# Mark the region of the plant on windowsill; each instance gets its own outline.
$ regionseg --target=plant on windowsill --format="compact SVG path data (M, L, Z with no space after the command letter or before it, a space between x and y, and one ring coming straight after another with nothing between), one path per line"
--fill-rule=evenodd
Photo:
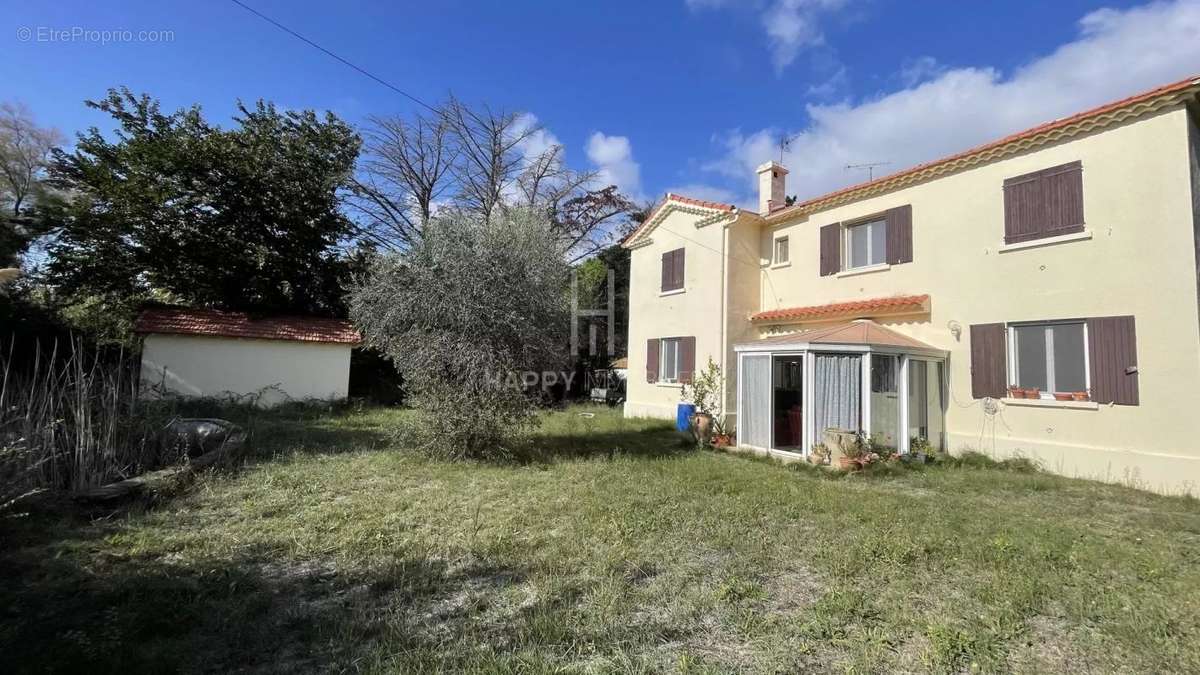
M1073 400L1074 394L1070 392L1054 392L1054 397L1056 401L1069 401Z
M720 368L710 357L704 369L698 373L694 373L690 384L684 384L681 391L682 400L695 406L696 411L691 420L693 434L698 444L705 445L716 442L730 445L732 440L726 433L720 421L723 413L722 394L724 378Z
M1016 385L1010 385L1008 388L1008 394L1010 398L1025 398L1026 394L1026 390L1023 388Z
M1071 392L1072 400L1077 401L1086 401L1090 400L1090 394L1086 391Z

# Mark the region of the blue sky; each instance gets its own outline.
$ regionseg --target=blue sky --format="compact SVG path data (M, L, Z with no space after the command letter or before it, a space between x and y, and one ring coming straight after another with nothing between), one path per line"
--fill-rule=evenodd
M752 202L752 167L777 156L780 135L796 136L787 155L790 193L809 196L866 178L845 164L888 160L891 171L1200 71L1200 0L1140 2L903 2L899 0L659 0L652 2L443 2L393 3L244 0L249 4L418 97L433 102L451 91L464 100L531 113L546 127L546 141L561 143L572 166L598 170L629 193L650 200L669 190L744 204ZM4 13L3 97L26 102L39 120L69 134L93 124L108 129L109 121L81 104L120 84L156 96L169 110L199 102L213 120L227 121L237 100L269 99L284 107L329 109L357 124L370 114L410 113L414 104L226 1L85 3L61 0L53 3L16 3ZM45 29L172 31L171 41L100 44L94 41L47 41Z

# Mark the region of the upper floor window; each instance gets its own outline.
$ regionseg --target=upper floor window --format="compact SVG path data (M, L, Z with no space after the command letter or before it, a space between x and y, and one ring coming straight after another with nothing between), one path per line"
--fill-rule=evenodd
M862 219L845 224L837 223L821 226L819 233L819 268L821 276L835 275L844 270L909 263L913 261L913 218L911 205L904 205L889 209L878 216Z
M782 265L789 262L789 238L786 236L774 239L773 257L772 261L774 265Z
M1004 183L1005 242L1009 244L1080 232L1084 229L1081 161L1069 163L1006 179Z
M887 233L886 222L883 218L867 222L851 225L845 228L845 269L851 269L885 264L887 260Z
M680 290L684 288L685 250L680 248L662 254L661 283L661 291L664 292Z
M1053 398L1053 393L1086 392L1089 388L1088 378L1086 329L1083 321L1025 323L1009 325L1010 383L1018 387L1039 390L1041 398Z

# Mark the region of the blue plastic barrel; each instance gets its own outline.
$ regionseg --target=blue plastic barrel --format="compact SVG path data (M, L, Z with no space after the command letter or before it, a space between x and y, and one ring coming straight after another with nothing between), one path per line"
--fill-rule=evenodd
M695 412L695 405L686 403L679 403L677 407L677 417L676 422L677 430L681 432L687 432L690 428L690 420Z

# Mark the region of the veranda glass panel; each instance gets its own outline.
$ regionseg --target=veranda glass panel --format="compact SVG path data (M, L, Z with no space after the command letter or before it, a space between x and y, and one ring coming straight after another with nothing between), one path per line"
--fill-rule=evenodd
M944 449L943 430L943 411L942 390L943 364L914 360L909 362L909 405L907 430L910 448L916 447L918 439L926 439L932 448L939 450Z
M861 400L862 382L861 357L854 355L832 355L818 354L814 360L814 410L816 439L822 442L825 430L831 428L861 431Z
M771 437L771 390L772 386L771 357L767 355L747 355L742 358L742 368L739 374L741 382L740 389L741 401L738 422L738 444L765 449L770 447Z
M898 436L900 425L899 415L898 360L896 356L875 354L871 356L871 378L870 435L875 444L885 451L894 451L899 447Z

